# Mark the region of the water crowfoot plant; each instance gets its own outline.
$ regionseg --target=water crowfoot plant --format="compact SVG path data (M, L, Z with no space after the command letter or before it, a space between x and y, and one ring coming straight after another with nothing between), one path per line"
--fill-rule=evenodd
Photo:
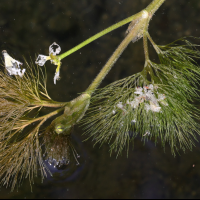
M184 150L187 148L192 149L197 134L199 134L199 125L198 121L199 111L192 103L193 99L198 99L198 90L200 74L200 70L195 60L200 58L200 54L195 45L190 44L187 40L183 39L184 45L178 45L174 43L164 46L157 46L147 32L144 38L145 64L143 71L137 74L118 81L96 92L91 101L94 106L90 109L89 115L83 120L87 124L86 129L97 143L109 143L111 147L111 151L121 152L124 147L134 140L139 134L145 142L148 138L143 136L148 136L156 141L160 140L164 147L166 142L169 142L173 154L180 149ZM160 64L153 63L149 58L146 38L149 38L157 53L160 59Z
M169 45L161 46L156 45L148 32L149 23L155 13L166 0L153 0L149 6L140 12L104 30L68 51L60 55L61 47L54 42L49 48L49 56L39 55L35 63L28 64L25 60L25 69L21 70L19 62L3 52L5 60L5 67L9 74L0 72L0 105L1 109L0 116L0 175L2 184L13 188L27 177L33 184L33 179L38 173L38 165L43 180L49 170L42 159L47 159L49 164L59 168L68 164L72 155L78 164L79 156L72 144L71 137L75 125L81 122L85 125L85 132L97 143L109 143L111 152L115 151L119 154L123 149L133 143L135 137L139 135L144 142L150 139L154 139L155 143L161 142L164 148L166 143L170 144L173 155L180 149L192 148L200 127L197 121L199 117L199 110L194 106L193 101L198 99L200 70L196 62L200 55L195 45L190 44L187 40L183 39L184 45L173 43ZM57 67L54 79L54 85L59 80L61 60L93 41L119 27L131 22L127 30L127 34L90 86L76 98L68 102L56 102L49 97L46 87L46 76L41 67L49 60ZM97 88L130 43L143 39L145 62L143 70L138 73L117 81L101 89ZM155 63L149 58L148 40L150 41L159 57L160 63ZM46 115L42 112L44 107L51 108ZM49 126L45 128L45 121L52 120Z

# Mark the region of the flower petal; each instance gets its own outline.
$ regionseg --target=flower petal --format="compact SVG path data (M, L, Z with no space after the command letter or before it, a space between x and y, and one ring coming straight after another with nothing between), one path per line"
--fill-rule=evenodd
M26 70L27 69L23 69L21 72L21 69L12 67L7 67L9 68L6 68L9 74L12 75L19 75L21 78L23 76Z
M3 57L4 55L5 67L7 71L8 71L9 75L19 75L21 77L23 76L26 70L27 69L23 69L21 73L21 70L20 65L24 64L14 59L8 54L6 50L4 50L3 52L2 50Z
M46 61L51 59L49 56L41 55L42 54L38 55L38 57L35 63L40 66L43 66L46 62Z
M54 78L54 84L56 84L56 80L59 80L60 78L60 70L59 69L57 70L56 71Z
M2 51L3 57L4 55L5 67L8 68L9 67L20 68L20 65L24 64L12 58L7 52L8 51L3 50L5 51Z
M60 53L61 49L61 48L55 41L51 46L50 44L49 51L49 55L53 54L54 56ZM53 46L58 47L54 50Z

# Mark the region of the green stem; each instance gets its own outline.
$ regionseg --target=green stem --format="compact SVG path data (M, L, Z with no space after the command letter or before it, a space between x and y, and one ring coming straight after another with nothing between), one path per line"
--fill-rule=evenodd
M80 44L76 46L68 51L56 57L61 60L66 57L80 49L90 43L106 34L126 24L134 20L135 19L139 18L141 16L141 12L138 13L121 21L100 32L97 34L86 40Z
M145 62L148 62L149 58L148 44L148 41L147 36L144 32L143 39L144 50L145 58Z
M160 54L161 52L160 48L158 47L149 34L148 32L147 35L147 36L149 40L153 46L157 54Z
M153 0L153 2L149 4L149 5L145 10L151 14L152 15L156 12L165 1L166 0Z
M148 70L149 66L148 64L149 62L149 55L148 44L148 40L147 36L148 30L147 32L148 26L146 26L147 29L145 30L143 34L143 43L144 49L145 59L145 63L144 68L142 72L143 77L146 78L147 76L147 72L148 74L149 68Z
M149 22L147 22L144 29L143 38L144 51L145 57L145 61L146 63L149 61L149 57L148 42L148 37L147 39L148 30Z
M54 101L56 102L52 101L50 102L46 101L42 101L40 102L36 103L38 102L32 102L32 105L40 106L47 107L55 108L59 107L63 107L67 105L69 103L63 102L58 102Z
M34 119L30 120L29 119L29 124L31 124L31 123L39 121L44 119L45 120L46 120L51 117L59 113L65 109L63 108L59 108L61 109L58 109L48 114Z
M148 20L148 18L141 18L140 20L133 28L115 51L111 57L101 71L89 87L86 91L86 93L90 94L90 96L99 85L107 74L118 59L122 53L131 41L136 39L139 35L140 37L141 31L143 34L143 29L145 25Z
M152 16L159 8L164 2L166 0L154 0L147 8L139 13L141 15L137 15L140 17L145 13L143 12L147 11L149 16L148 19L144 18L141 19L134 27L127 36L122 42L113 54L101 71L89 87L86 91L86 93L90 94L90 96L99 85L105 77L115 63L117 61L121 54L131 41L132 40L138 36L139 32L142 28L143 30L144 52L145 52L145 62L146 60L145 66L146 66L148 61L149 61L148 42L147 37L149 22ZM138 19L139 21L139 17L134 19Z

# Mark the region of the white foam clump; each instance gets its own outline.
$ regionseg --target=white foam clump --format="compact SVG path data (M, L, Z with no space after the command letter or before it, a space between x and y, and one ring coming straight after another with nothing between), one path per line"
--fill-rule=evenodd
M135 90L134 95L135 93L135 97L132 101L128 100L127 99L127 104L128 104L133 108L137 108L141 103L145 102L145 106L144 107L147 112L150 110L154 112L161 112L161 108L159 104L159 102L160 102L165 105L169 105L167 103L163 101L166 98L164 94L158 94L158 98L157 99L153 91L154 90L154 86L151 84L148 86L140 87L136 87Z
M4 57L5 63L5 67L9 74L10 75L19 75L21 77L23 76L26 70L27 69L22 69L21 70L20 65L22 65L24 64L20 62L11 57L8 53L4 50L2 53Z

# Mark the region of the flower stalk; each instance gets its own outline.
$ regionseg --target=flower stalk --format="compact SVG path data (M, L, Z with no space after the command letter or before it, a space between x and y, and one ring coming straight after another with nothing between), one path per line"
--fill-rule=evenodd
M85 46L90 43L101 37L110 32L124 25L141 17L143 11L142 11L138 13L133 15L132 16L125 19L115 24L104 30L100 32L78 45L66 52L60 55L58 55L58 58L61 60L66 57L77 51ZM153 2L149 4L145 10L151 14L151 17L154 14L165 1L166 0L154 0Z
M58 56L60 59L61 60L66 57L77 51L87 45L94 41L110 32L111 32L116 29L136 19L140 17L141 16L141 12L140 12L136 14L134 14L134 15L123 20L117 23L102 31L98 33L90 38L86 40L80 44L76 46L68 51Z

